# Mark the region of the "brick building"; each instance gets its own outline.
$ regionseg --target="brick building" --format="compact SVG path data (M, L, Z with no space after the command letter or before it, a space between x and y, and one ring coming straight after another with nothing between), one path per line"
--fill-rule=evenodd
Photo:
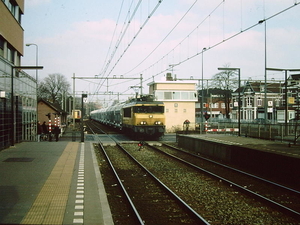
M58 104L54 104L45 100L42 99L38 101L38 122L39 120L41 124L45 121L48 126L49 124L49 119L47 115L50 115L51 123L52 125L57 124L55 125L61 126L62 124L66 124L67 120L67 112L63 111Z

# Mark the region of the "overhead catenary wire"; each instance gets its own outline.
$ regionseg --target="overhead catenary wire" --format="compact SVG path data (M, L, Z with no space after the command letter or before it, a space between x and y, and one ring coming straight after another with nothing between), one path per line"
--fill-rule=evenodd
M108 56L111 50L111 48L115 35L119 22L120 17L122 9L123 9L124 1L125 0L123 0L121 4L121 5L118 15L115 28L114 29L111 39L108 50L106 54L106 55L103 66L100 73L101 74L103 73L105 69L105 64L106 66L108 62L107 61Z
M179 24L185 17L188 13L194 6L198 0L196 0L184 14L174 26L168 33L159 43L144 59L133 68L124 74L127 74L131 72L139 66L151 56L159 47L167 38L175 29Z
M104 71L102 71L102 76L104 77L108 68L118 49L120 44L125 36L126 33L131 23L131 22L135 15L142 1L143 0L139 0L139 1L134 10L134 11L127 22L125 27L124 30L121 30L120 35L120 37L118 39L114 49L109 60L107 62ZM129 9L128 13L128 15L130 11ZM133 4L133 1L132 2Z
M141 31L142 29L147 23L152 16L163 1L164 0L159 0L155 7L147 17L145 21L141 27L138 31L134 36L121 55L118 59L116 63L114 64L112 68L108 74L106 74L106 71L109 65L107 65L106 69L103 73L102 76L104 79L110 76L112 72L115 67L128 49ZM135 8L134 12L128 22L126 29L127 30L129 26L130 22L136 13L138 7L142 1L143 0L140 0L136 7ZM114 53L109 62L110 63L118 48L121 41L118 41L118 42L115 49L114 48ZM100 89L102 86L104 82L104 80L100 83L96 91ZM126 32L123 32L121 37L122 40Z
M299 5L300 2L295 2L294 4L272 15L267 18L260 20L256 23L232 35L227 38L212 45L204 51L207 51L212 49L224 43L253 28L261 24L261 23L271 19L289 10L298 5ZM192 33L189 33L179 44L158 60L147 68L136 74L144 74L145 72L153 67L166 57L170 52L174 51L174 49L181 45L182 41L186 39ZM199 51L193 55L186 58L176 63L174 67L182 64L198 56L203 54L203 50ZM153 78L166 72L170 69L169 68L165 68L159 72L144 80L144 81L148 81ZM211 14L211 13L206 17L207 19Z
M168 52L162 57L154 63L147 68L142 71L136 74L142 74L147 70L152 67L159 62L165 58L172 52L174 52L175 49L179 47L179 48L181 47L183 42L197 30L198 30L198 27L202 25L211 15L212 14L223 4L224 0L222 0L201 22L187 35L172 49ZM170 33L170 31L168 34L159 44L145 59L131 70L128 72L124 74L126 74L130 72L136 68L140 65L157 49ZM183 18L183 16L176 25L171 30L173 31L174 29ZM176 65L180 65L181 63L180 64L176 64ZM186 12L184 16L187 14ZM191 9L190 7L189 10Z
M206 51L210 50L222 44L251 29L255 27L261 23L256 23L251 25L244 29L240 28L242 29L239 32L235 33L229 37L225 38L224 37L224 33L223 36L223 40L220 41L212 44ZM264 22L265 22L282 13L285 12L298 5L300 3L297 1L295 1L294 4L274 14L267 18L263 18L263 19L259 21ZM202 54L204 52L197 50L197 52L193 55L181 60L177 63L176 62L176 66L178 66L185 62L190 60ZM154 68L154 67L160 60L165 59L167 55L171 52L175 53L174 52L174 47L170 52L162 57L155 63L151 65L147 68L136 74L143 74L148 70ZM144 82L154 78L155 77L167 71L168 71L169 68L165 68L158 72L151 75L148 79L144 80ZM241 18L241 25L242 27L243 22L243 18ZM185 38L185 39L189 37L189 35L188 34ZM181 46L180 42L177 46ZM123 92L124 93L130 89L127 90ZM241 7L242 9L242 4Z
M158 3L152 11L148 16L147 18L139 29L137 33L134 36L125 49L116 62L110 71L107 76L109 76L110 75L112 71L116 66L119 62L125 53L131 45L133 42L137 37L147 23L157 9L163 0L159 1L158 2Z
M102 87L105 80L108 76L107 74L106 76L106 72L114 57L129 27L142 1L143 0L139 0L138 4L135 7L131 16L130 15L130 8L132 7L134 0L132 0L129 9L127 13L127 15L123 24L124 24L123 28L121 30L115 46L109 59L106 63L105 61L106 64L100 75L103 79L102 82L99 83L97 89L96 87L96 92ZM128 22L127 20L128 17Z

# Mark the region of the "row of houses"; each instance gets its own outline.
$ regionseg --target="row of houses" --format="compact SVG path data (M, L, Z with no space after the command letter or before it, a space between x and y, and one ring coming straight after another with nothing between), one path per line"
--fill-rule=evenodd
M233 91L227 90L213 89L197 90L197 85L195 80L177 80L172 78L172 74L168 73L166 76L166 81L154 81L149 84L149 94L153 94L158 101L163 101L165 105L166 125L167 132L173 132L182 129L185 120L189 120L193 124L199 124L205 121L203 114L209 115L209 121L228 121L237 122L239 119L244 122L253 122L259 119L265 119L269 123L284 123L299 117L298 111L300 102L298 92L299 92L300 74L290 75L286 81L276 82L248 81L242 84L240 88ZM203 94L203 103L202 100L202 92ZM240 98L240 105L238 103Z
M204 102L203 106L211 118L229 118L232 120L237 121L239 117L238 103L240 94L240 119L246 122L250 122L267 117L266 118L269 122L278 123L284 123L287 118L287 122L292 119L299 118L298 108L299 110L299 90L300 74L295 74L289 76L286 82L271 82L267 83L260 81L248 81L241 85L240 89L236 89L231 95L228 113L229 116L226 116L226 105L224 101L224 96L216 94L216 90L214 89L205 90L206 95L204 95L205 102ZM199 106L197 115L199 115Z

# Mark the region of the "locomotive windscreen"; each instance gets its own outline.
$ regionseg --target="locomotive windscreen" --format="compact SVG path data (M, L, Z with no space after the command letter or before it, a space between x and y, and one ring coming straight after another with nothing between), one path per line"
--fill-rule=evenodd
M164 113L164 106L135 106L133 107L134 109L134 113Z

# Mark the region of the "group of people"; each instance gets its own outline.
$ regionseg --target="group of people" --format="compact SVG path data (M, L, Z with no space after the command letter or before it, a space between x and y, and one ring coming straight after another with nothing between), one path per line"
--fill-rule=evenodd
M47 140L48 137L50 142L52 140L52 136L50 135L54 134L54 136L57 143L59 136L60 132L61 133L60 129L57 125L53 127L52 125L51 129L52 128L51 134L49 131L45 121L44 121L42 125L38 121L37 128L37 138L39 143L42 140Z

